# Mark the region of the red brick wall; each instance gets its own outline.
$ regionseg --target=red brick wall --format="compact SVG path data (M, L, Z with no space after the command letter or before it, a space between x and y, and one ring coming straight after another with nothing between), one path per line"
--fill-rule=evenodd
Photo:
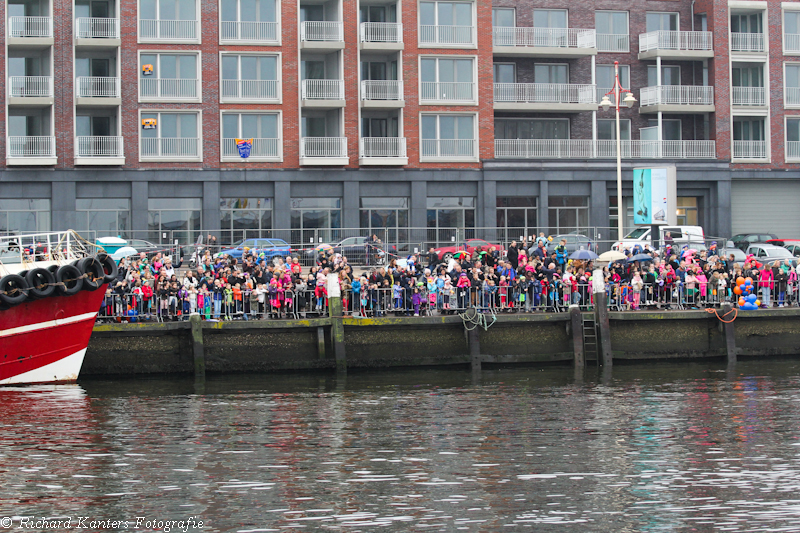
M53 19L54 41L53 55L54 91L54 112L53 116L56 141L56 151L58 158L57 168L66 168L74 166L74 145L75 141L74 114L73 62L74 54L73 37L74 33L73 26L74 17L72 0L53 0Z

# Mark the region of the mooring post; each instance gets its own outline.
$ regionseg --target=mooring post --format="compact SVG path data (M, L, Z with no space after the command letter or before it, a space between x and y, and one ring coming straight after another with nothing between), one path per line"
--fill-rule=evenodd
M198 314L190 315L190 321L192 341L192 348L195 374L195 378L201 380L205 379L205 368L204 345L201 317Z
M477 325L473 325L473 329L467 331L467 338L469 347L471 363L471 368L473 372L480 372L481 368L481 353L478 329Z
M732 305L729 303L724 303L722 307L723 329L725 337L727 356L727 360L729 364L733 364L737 362L737 352L735 336L735 328L733 320Z
M610 329L609 314L607 304L607 296L605 292L594 292L595 317L598 328L599 340L600 356L603 366L610 368L613 363L613 355L611 350Z
M318 355L319 359L326 359L326 351L325 332L324 327L318 325L317 331Z
M583 321L579 305L572 304L569 308L571 323L574 358L574 366L576 369L585 367L585 349L583 335Z
M343 313L343 307L341 297L341 290L338 279L337 274L328 274L327 282L328 300L328 308L331 324L331 334L337 373L346 373L347 369L347 365L344 338Z

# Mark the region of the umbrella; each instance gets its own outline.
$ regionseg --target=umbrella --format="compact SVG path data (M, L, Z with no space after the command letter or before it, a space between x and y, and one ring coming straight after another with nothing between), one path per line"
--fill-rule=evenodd
M633 262L637 261L642 262L652 261L653 257L647 254L641 253L643 254L638 254L631 257L627 259L627 262Z
M478 254L479 257L481 257L485 256L488 252L486 251L479 251Z
M315 252L329 251L333 250L333 247L329 244L321 244L315 247Z
M598 256L598 260L605 262L612 262L626 259L626 257L623 253L616 251L611 250L603 253Z
M458 259L465 257L469 257L470 254L468 252L464 251L459 251L455 253L452 256Z
M593 260L598 258L599 256L593 252L589 250L577 250L570 255L568 259L575 260Z
M697 253L697 250L695 249L688 249L682 252L682 257L686 257L693 254Z

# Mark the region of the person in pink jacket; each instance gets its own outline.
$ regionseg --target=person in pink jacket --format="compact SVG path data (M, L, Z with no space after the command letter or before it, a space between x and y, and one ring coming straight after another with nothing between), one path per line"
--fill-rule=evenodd
M771 303L770 299L772 290L774 287L774 276L771 267L765 263L759 275L758 286L761 292L761 301L762 307L771 307Z

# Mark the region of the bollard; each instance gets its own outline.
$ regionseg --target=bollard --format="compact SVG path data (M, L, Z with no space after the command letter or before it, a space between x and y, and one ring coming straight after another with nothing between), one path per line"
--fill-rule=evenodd
M328 274L327 281L328 303L328 307L331 323L331 334L337 373L346 373L347 369L346 355L344 339L343 312L343 306L341 298L341 290L338 279L336 274Z
M195 378L201 380L205 379L205 367L204 346L201 317L197 314L190 315L190 321L192 341L192 347L194 363Z
M574 363L574 368L584 368L585 364L585 349L583 335L583 321L579 305L570 305L569 309L571 321L572 337L573 341Z
M604 367L611 367L613 363L613 355L611 349L610 331L609 314L607 306L607 296L605 292L594 292L595 314L595 318L599 333L599 357Z
M730 303L724 303L722 307L722 316L725 321L731 321L722 323L725 337L728 364L733 364L737 362L737 352L735 336L735 327L731 317L733 317L732 306Z

